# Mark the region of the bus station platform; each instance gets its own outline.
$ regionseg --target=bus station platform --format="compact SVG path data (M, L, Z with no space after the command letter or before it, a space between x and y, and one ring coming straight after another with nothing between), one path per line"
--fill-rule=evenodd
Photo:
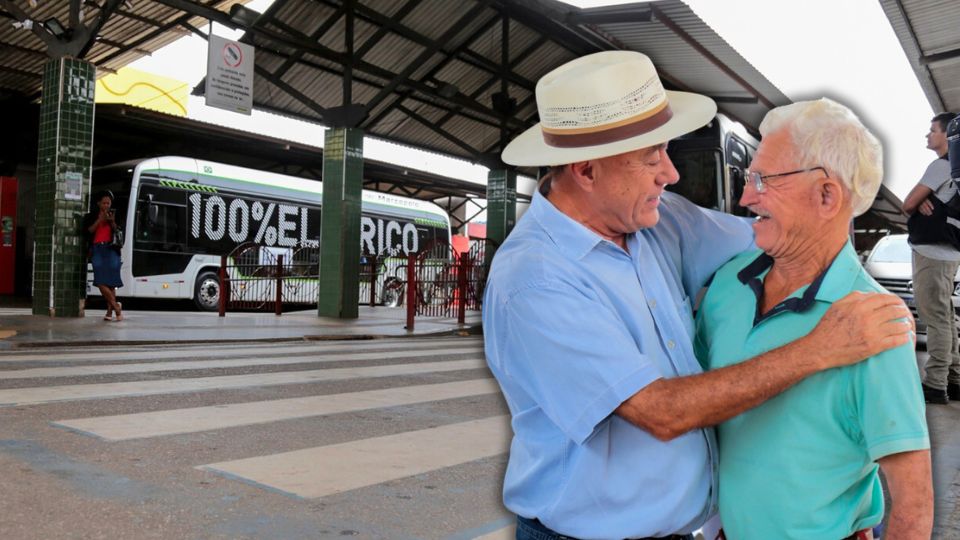
M451 335L480 332L480 311L467 311L465 325L458 325L456 318L416 317L413 331L405 330L406 308L399 308L359 306L359 318L352 320L318 317L315 310L286 312L279 316L272 313L228 312L224 318L214 312L162 311L123 309L123 321L104 321L104 308L89 308L83 318L55 318L34 315L26 307L0 307L0 349L11 349L21 347L139 345L161 344L263 342L280 341L394 338L408 336Z

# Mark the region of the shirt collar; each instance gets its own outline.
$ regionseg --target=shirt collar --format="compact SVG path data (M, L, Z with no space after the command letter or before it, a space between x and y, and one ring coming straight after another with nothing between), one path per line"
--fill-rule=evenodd
M535 191L529 210L542 228L560 250L561 252L574 259L579 259L585 256L598 244L603 241L602 237L557 209L550 201L537 191Z
M785 311L800 313L810 309L815 300L833 304L850 292L853 283L862 269L852 244L848 241L827 268L810 283L800 296L792 295L764 314L760 313L763 290L762 275L773 265L773 258L765 253L762 253L741 270L737 275L739 282L748 285L757 298L757 309L754 321L755 326L764 320Z

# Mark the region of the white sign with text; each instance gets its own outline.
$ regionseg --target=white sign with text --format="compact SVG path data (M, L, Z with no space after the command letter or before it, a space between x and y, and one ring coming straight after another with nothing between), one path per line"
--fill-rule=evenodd
M206 105L249 115L252 113L254 61L254 48L249 45L210 34L208 42L208 57L205 93Z

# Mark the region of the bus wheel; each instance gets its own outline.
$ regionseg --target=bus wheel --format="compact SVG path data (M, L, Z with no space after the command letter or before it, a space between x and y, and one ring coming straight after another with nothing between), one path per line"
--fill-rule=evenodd
M217 274L213 272L205 272L200 274L196 281L194 295L194 303L201 311L217 311L219 307L220 287L219 278Z
M383 286L381 296L381 302L386 307L396 307L403 303L403 284L400 280L394 279L388 279Z

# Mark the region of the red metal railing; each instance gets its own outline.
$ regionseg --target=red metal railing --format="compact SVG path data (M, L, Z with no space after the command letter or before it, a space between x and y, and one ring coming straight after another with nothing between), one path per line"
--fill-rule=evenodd
M407 330L414 330L415 316L446 317L456 317L459 324L464 324L467 309L480 311L487 270L484 260L484 245L479 244L466 253L458 254L452 251L449 245L438 243L417 255L408 257L408 268L413 268L405 285L407 289Z
M240 245L228 255L221 257L219 278L220 282L219 309L221 317L229 310L262 311L273 311L279 316L286 307L304 308L316 305L319 285L319 250L315 246L283 250L250 244ZM405 259L393 256L392 252L385 250L382 254L364 254L359 266L359 302L374 306L379 304L394 306L402 304L403 283L407 277Z

